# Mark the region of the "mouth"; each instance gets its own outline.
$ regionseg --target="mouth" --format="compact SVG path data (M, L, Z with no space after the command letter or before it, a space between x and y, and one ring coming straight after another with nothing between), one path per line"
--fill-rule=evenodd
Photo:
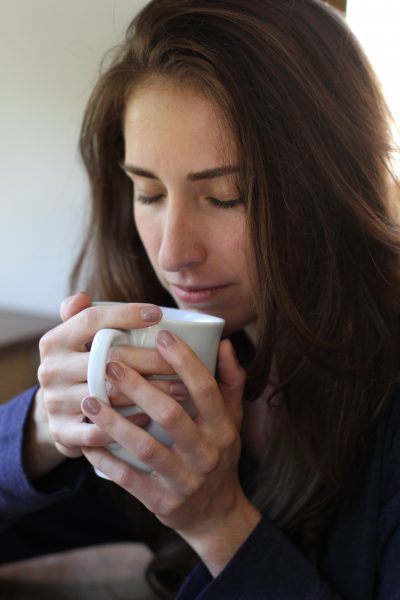
M178 299L182 302L189 305L199 305L205 304L221 295L232 284L214 285L190 286L186 286L174 284L170 284L171 290Z

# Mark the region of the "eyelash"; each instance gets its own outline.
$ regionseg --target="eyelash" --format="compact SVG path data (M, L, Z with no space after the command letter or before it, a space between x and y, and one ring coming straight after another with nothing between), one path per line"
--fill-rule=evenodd
M216 198L210 196L209 200L214 207L225 209L234 208L242 204L243 204L243 200L240 198L233 199L227 200L222 201Z
M208 199L210 203L214 206L218 208L227 209L233 208L243 204L243 199L239 198L228 200L220 200L213 197L209 197ZM138 201L143 204L148 205L152 204L158 201L163 195L146 196L142 195L138 195L137 198Z
M147 196L142 195L138 195L137 198L138 201L143 204L151 204L155 202L161 198L161 195Z

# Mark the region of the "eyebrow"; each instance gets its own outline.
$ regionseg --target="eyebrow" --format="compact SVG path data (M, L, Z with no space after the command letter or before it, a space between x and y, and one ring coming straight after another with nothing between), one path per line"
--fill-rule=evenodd
M239 171L239 167L235 165L227 165L192 173L187 174L187 180L192 182L217 178L233 173L237 173ZM137 166L123 163L122 162L121 167L125 172L138 176L151 179L159 179L157 175L152 172Z

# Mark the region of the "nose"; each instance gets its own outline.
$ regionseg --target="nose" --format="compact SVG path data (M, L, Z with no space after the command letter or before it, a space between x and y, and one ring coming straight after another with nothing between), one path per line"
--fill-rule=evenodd
M158 260L160 267L166 271L175 272L195 267L203 263L206 259L207 254L205 242L207 234L203 229L201 220L194 210L190 210L187 204L183 206L175 206L172 202L164 213L161 225L162 230L158 256Z

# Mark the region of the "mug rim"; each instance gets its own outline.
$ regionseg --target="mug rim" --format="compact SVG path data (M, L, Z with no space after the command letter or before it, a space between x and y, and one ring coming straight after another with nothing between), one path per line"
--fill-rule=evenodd
M208 324L216 323L220 324L226 321L220 317L219 317L205 313L190 310L171 307L159 306L163 313L161 321L166 320L179 323L185 322L189 322L192 324ZM189 318L180 318L174 317L175 314L179 315L183 313ZM172 314L170 317L167 313Z

